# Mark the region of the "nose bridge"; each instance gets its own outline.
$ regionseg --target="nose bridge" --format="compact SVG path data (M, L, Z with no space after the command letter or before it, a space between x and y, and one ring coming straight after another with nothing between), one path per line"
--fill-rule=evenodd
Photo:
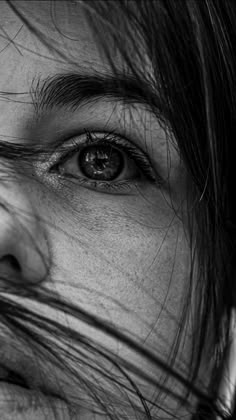
M36 283L42 282L49 275L49 261L50 263L48 242L46 232L32 204L32 200L30 200L25 191L20 189L20 185L11 185L13 190L11 195L8 184L7 192L4 187L2 188L0 180L0 277L1 275L1 266L6 268L6 261L13 257L19 267L20 272L15 272L15 278L18 282L20 277L22 282L26 281ZM7 194L10 200L7 200Z

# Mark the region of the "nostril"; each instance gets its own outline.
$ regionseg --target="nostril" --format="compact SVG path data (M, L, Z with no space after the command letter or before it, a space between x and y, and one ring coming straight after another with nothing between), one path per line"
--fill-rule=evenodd
M5 255L4 257L0 258L0 263L2 263L6 264L16 271L20 271L21 273L21 267L18 261L14 256L9 254L10 255Z

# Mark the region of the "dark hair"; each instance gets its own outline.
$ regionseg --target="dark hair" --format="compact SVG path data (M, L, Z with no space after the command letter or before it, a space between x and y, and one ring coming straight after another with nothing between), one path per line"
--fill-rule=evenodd
M155 355L107 323L64 300L61 296L51 294L42 286L40 291L26 285L24 295L54 307L100 329L115 338L119 339L151 361L155 365L162 368L166 375L163 381L150 377L149 381L165 393L171 392L165 385L167 376L176 380L186 387L185 398L172 394L182 405L187 404L190 392L199 398L198 412L193 414L193 419L210 419L217 411L215 401L230 335L229 329L231 312L236 303L235 294L235 240L236 214L233 197L234 190L233 175L236 127L235 121L236 53L236 2L228 0L142 0L136 1L114 0L82 2L87 20L94 32L94 38L101 51L108 60L114 75L118 72L114 59L114 47L123 59L127 69L140 83L140 90L146 81L156 93L156 99L147 92L147 102L166 131L169 141L177 146L188 175L187 195L189 233L192 265L189 275L189 289L182 315L182 327L193 317L193 343L190 368L186 377L174 367L175 358L168 367ZM145 373L96 345L70 329L38 315L19 303L13 303L4 296L0 296L1 322L32 346L43 357L52 355L62 363L66 369L70 369L60 357L60 346L56 347L48 336L54 337L59 333L61 341L73 338L78 360L85 362L83 352L86 348L86 359L95 370L94 360L106 359L120 370L129 385L142 401L144 418L152 418L150 407L157 407L159 402L146 401L129 377L129 371L145 377ZM6 176L10 177L7 160L28 162L49 150L4 143L0 141L0 154L6 161ZM203 358L210 367L210 387L205 393L196 386L199 371ZM48 40L26 17L15 4L8 0L8 4L29 28L46 44ZM113 380L103 363L101 374L106 375L109 382ZM88 385L95 398L100 398L88 379ZM23 290L14 287L9 292L23 295ZM181 330L176 340L174 351L176 355L180 340ZM147 71L147 61L152 65L152 74ZM112 418L112 410L106 405L107 414ZM35 326L42 330L39 334L34 330ZM44 330L49 334L46 339L43 335ZM70 371L75 377L79 373ZM10 212L14 211L3 204Z

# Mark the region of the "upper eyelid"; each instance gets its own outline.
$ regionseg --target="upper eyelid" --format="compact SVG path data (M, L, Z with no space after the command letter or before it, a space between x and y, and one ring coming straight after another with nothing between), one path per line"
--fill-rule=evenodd
M109 137L114 136L120 138L122 138L129 143L135 148L139 149L145 156L146 158L150 160L150 159L147 153L135 142L126 136L117 132L116 130L109 130L109 132L107 132L103 130L91 130L87 130L91 132L96 132L96 134L100 134L102 135L100 136L104 136L106 141L109 142ZM68 134L60 138L59 143L57 149L63 147L61 146L66 145L64 150L68 149L68 148L67 144L71 142L78 137L82 136L80 135L85 135L86 137L86 131L78 131L77 129L76 134ZM97 140L103 140L103 137L102 137ZM74 144L75 147L80 145L78 144Z
M95 132L106 136L108 144L109 142L109 137L111 136L115 136L122 139L123 138L126 142L131 144L131 145L134 149L138 149L144 156L148 161L151 166L153 166L153 165L149 156L147 152L146 152L133 141L131 139L124 135L116 132L116 130L111 131L107 132L96 130L94 130ZM76 137L80 137L82 134L86 135L85 131L79 133L78 135L78 131L77 130L77 134L73 136L73 135L68 137L68 134L65 139L63 136L60 140L60 144L58 146L55 150L56 151L64 149L65 151L65 155L67 155L66 151L68 151L68 153L72 152L78 148L79 148L79 144L80 143L69 146L67 144L73 141ZM98 141L104 139L100 139L99 137ZM83 144L81 144L81 149L83 146ZM61 146L64 146L65 144L65 149ZM92 132L92 129L88 131ZM114 146L116 145L113 142Z

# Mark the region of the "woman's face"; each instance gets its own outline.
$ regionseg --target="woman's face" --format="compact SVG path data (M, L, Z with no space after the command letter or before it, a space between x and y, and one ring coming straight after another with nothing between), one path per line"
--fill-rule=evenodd
M86 21L81 4L65 1L12 1L13 5L43 34L45 42L39 40L10 8L6 1L0 1L0 93L0 141L31 145L49 145L65 138L64 151L55 152L45 158L17 168L11 163L11 170L16 174L0 184L0 198L18 210L18 219L29 234L25 233L14 218L1 207L0 212L1 225L0 240L0 269L9 272L21 286L33 281L36 289L42 285L68 299L74 304L106 321L144 346L166 362L170 362L170 353L179 332L184 301L188 288L190 256L183 202L185 194L185 172L175 148L167 143L167 139L156 118L142 103L123 106L118 98L103 95L82 101L76 106L69 102L74 87L70 91L69 78L64 77L67 87L60 96L64 103L56 102L56 90L42 98L38 96L45 78L69 74L104 77L111 73L108 61L100 54L91 30ZM114 130L120 138L147 153L153 168L164 181L162 185L154 184L143 174L139 180L140 166L123 151L125 165L119 172L119 180L129 182L129 188L103 189L93 183L96 174L94 163L89 166L91 179L82 184L81 179L85 177L75 151L60 167L55 167L59 157L74 149L74 144L86 141L84 129L100 136ZM138 367L155 378L163 378L163 373L119 341L80 321L42 305L25 300L26 306L77 331L113 353ZM58 394L65 392L69 395L91 401L79 384L75 387L58 367L52 368L49 362L32 359L29 355L28 364L37 363L37 371L46 374L34 380L50 383ZM187 325L176 361L181 371L186 375L188 368L191 328ZM111 391L120 400L128 401L117 387L104 379L94 371L92 385L100 383L103 391ZM158 395L158 389L131 373L143 395L153 402ZM42 259L32 246L29 236L33 237L46 262L52 259L50 275L45 277L45 266ZM162 395L162 407L170 411L176 403ZM8 255L15 256L23 273L8 264ZM126 69L118 55L114 59L121 74ZM75 366L77 371L92 378L89 368ZM180 393L182 388L171 379L168 386ZM5 352L7 344L13 354L10 340L0 343ZM108 371L114 378L118 377L118 371L111 367ZM81 418L81 413L78 418L90 419L88 407ZM130 393L129 398L140 407L141 403ZM118 172L117 160L112 160L112 169ZM169 418L165 411L152 411ZM95 418L104 419L106 415L102 414ZM31 94L37 85L37 95ZM24 354L30 354L30 349L24 349ZM69 351L70 339L65 351ZM33 104L32 96L38 103ZM66 353L60 353L66 359Z

